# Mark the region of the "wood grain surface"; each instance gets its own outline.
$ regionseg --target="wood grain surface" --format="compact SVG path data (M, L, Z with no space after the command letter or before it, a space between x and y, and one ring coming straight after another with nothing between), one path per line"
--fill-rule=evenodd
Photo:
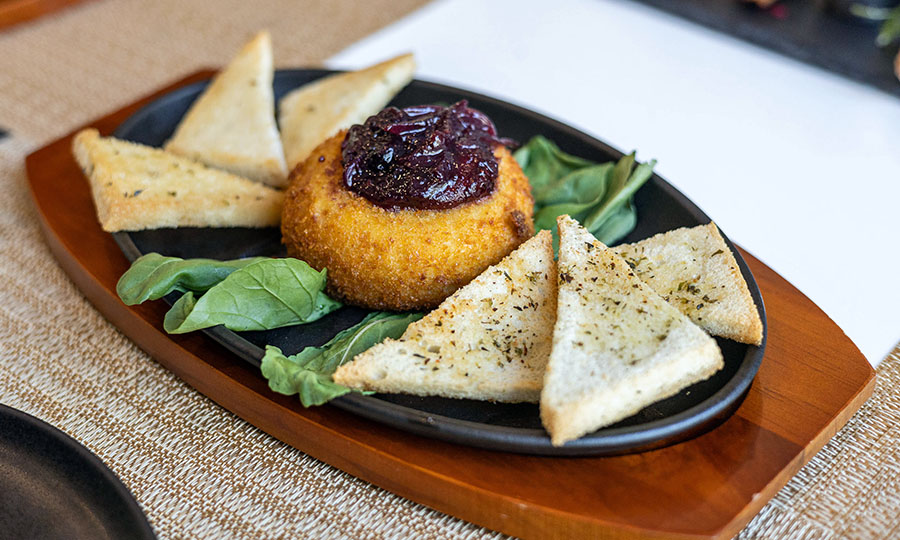
M0 0L0 30L47 15L54 13L62 9L78 4L88 0Z
M716 429L684 443L640 454L598 458L550 458L503 453L461 446L408 434L327 406L304 409L297 399L272 393L258 371L201 333L170 337L161 330L167 306L160 301L127 308L115 294L115 283L129 265L110 235L102 231L97 222L87 182L70 154L71 133L32 154L25 160L30 186L48 244L62 267L100 312L153 358L202 393L264 431L325 462L407 498L480 525L522 538L731 538L825 444L874 391L875 371L843 332L805 296L764 264L742 251L762 291L768 316L768 337L765 358L747 398L735 414ZM89 124L106 135L155 95ZM210 75L202 71L161 90L159 94Z

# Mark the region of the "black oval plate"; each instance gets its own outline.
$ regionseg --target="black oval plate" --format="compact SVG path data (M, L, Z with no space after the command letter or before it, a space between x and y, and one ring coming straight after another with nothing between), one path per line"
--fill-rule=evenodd
M154 539L154 534L139 506L119 479L90 451L61 431L21 411L0 404L0 537L24 539L66 538L71 539Z
M356 393L331 401L335 406L395 427L429 437L496 450L547 455L608 455L639 451L671 444L708 430L726 418L739 406L759 367L765 346L756 347L719 339L725 359L725 368L708 380L696 384L667 399L650 406L630 418L559 447L553 447L540 422L537 404L496 404L478 401L388 394L365 396ZM564 151L599 162L619 159L623 154L608 145L570 127L520 107L458 88L415 80L390 102L400 107L429 103L452 103L463 98L494 120L500 134L523 142L540 133L556 142ZM278 229L212 229L180 228L114 234L117 242L130 261L153 250L170 256L227 259L257 255L284 256ZM277 346L290 355L308 346L320 346L338 332L360 321L368 311L347 306L311 324L262 332L232 332L219 326L206 332L244 359L258 366L266 343ZM630 242L679 227L706 223L711 220L695 205L656 174L634 196L639 218L637 228L622 241ZM160 147L207 83L197 83L178 89L145 106L117 129L116 137ZM276 100L293 88L334 72L324 70L278 70L273 81ZM741 257L729 242L765 324L765 316L762 299L754 278Z

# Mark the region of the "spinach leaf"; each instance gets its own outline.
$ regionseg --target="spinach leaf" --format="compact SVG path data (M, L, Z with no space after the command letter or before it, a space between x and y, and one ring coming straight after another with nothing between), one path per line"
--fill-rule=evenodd
M546 187L541 194L542 205L566 204L570 203L579 204L586 204L602 199L607 189L608 177L613 168L611 163L587 166L567 174Z
M603 243L611 245L626 235L637 225L637 214L632 202L634 193L651 177L655 162L636 164L634 152L615 162L599 164L564 153L552 142L541 136L536 136L514 154L531 183L534 202L534 219L536 230L548 229L553 233L555 250L558 245L556 217L567 214L580 222Z
M230 261L220 261L209 259L195 259L185 260L180 258L163 256L157 253L149 253L138 258L120 278L116 287L118 295L126 305L136 305L148 300L156 300L174 291L184 292L188 291L203 292L223 280L230 274L236 270L263 259L262 257L249 258Z
M273 391L287 395L299 394L299 398L304 406L320 405L332 399L350 392L349 388L334 383L331 378L335 370L344 363L351 361L353 357L387 338L399 338L410 324L424 316L418 313L402 314L379 312L373 312L356 325L339 333L322 347L307 347L297 354L286 357L279 348L269 345L262 360L261 368L263 376L268 380L269 386Z
M611 244L610 238L618 239L624 237L635 228L637 221L637 214L631 203L620 206L607 215L605 219L591 233L602 242L607 245Z
M532 192L536 199L539 195L543 198L543 191L556 180L580 168L593 165L590 161L574 156L563 153L557 146L548 139L542 136L535 136L525 145L519 148L514 154L516 160L529 180L532 188Z
M573 172L555 182L554 187L546 190L541 208L535 212L534 220L536 228L540 230L545 229L556 230L556 216L567 214L578 220L583 219L590 210L602 202L606 194L609 176L613 168L611 164L603 164L596 166L589 166Z
M197 300L189 290L173 306L164 318L164 329L170 333L183 333L222 324L232 330L240 331L253 330L264 330L314 321L340 307L340 303L324 294L326 271L318 272L302 261L290 258L278 259L264 258L235 271L210 289Z
M604 202L591 212L583 221L583 225L594 234L602 242L609 244L626 235L636 225L636 213L631 202L634 194L652 175L652 170L655 164L655 159L648 163L642 163L637 168L632 170L634 162L634 153L619 160L616 168L625 161L625 166L620 174L624 180L620 181L616 178L616 171L613 175L613 185L609 195ZM634 224L621 235L608 235L604 238L596 233L612 215L623 210L624 208L634 215Z
M886 47L898 39L900 39L900 6L891 11L887 19L882 24L876 39L876 44L880 47Z

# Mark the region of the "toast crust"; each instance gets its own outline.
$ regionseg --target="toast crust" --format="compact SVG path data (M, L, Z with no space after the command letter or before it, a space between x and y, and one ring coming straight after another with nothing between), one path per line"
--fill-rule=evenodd
M196 100L178 126L173 136L165 145L166 150L274 187L283 187L287 181L287 169L274 114L272 38L264 31L255 36L212 81L202 95Z
M449 297L435 310L422 319L410 325L398 340L389 339L356 356L353 361L338 368L333 377L335 382L357 389L381 392L393 392L506 402L538 402L542 384L544 367L550 354L551 334L556 313L556 273L550 232L543 231Z
M98 218L103 229L108 232L175 227L229 227L238 226L255 227L278 226L283 198L282 192L263 185L155 148L110 138L101 137L96 129L85 129L73 138L73 153L90 184Z
M686 386L710 376L723 366L722 354L714 340L668 303L635 275L625 261L610 250L568 216L558 218L560 237L558 272L558 314L554 329L552 351L546 370L540 404L541 419L551 438L551 443L557 446L632 415L648 405L676 393Z
M368 117L381 111L396 94L411 81L415 70L415 62L412 54L405 54L358 71L335 74L305 85L285 95L279 102L279 123L284 151L289 170L293 170L299 164L303 162L318 145L336 133L353 125L363 123Z
M620 245L612 249L632 266L637 276L694 322L711 334L749 344L758 345L762 342L763 326L759 313L733 254L713 222L705 225L669 231L632 244Z

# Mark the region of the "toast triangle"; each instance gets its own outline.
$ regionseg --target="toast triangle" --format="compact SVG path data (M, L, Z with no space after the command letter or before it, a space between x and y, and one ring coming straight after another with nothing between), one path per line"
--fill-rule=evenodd
M627 264L568 216L561 216L558 220L560 240L558 268L559 275L558 314L554 329L552 351L546 369L540 403L541 420L551 436L551 443L557 446L632 415L648 405L672 395L691 384L709 377L723 366L722 354L714 340L635 276Z
M165 146L166 150L275 187L284 187L287 182L287 169L274 114L273 75L273 62L271 40L268 32L261 32L245 46L215 78L188 111Z
M356 356L353 361L340 367L333 376L335 382L354 388L379 392L403 393L508 402L538 402L544 367L550 352L551 334L556 313L556 272L550 231L544 231L523 244L499 263L490 267L421 320L411 324L398 340L389 339Z
M205 227L220 227L239 226L254 227L275 226L279 223L283 196L282 192L252 181L152 147L100 136L96 129L85 129L73 138L73 152L90 184L98 218L104 230L109 232L186 226Z
M332 135L355 124L361 124L370 116L380 112L398 92L411 81L415 70L415 62L412 54L405 54L358 71L335 74L302 86L283 97L279 103L279 121L283 146L289 171L306 159L319 144Z
M641 241L612 248L614 252L625 259L639 277L659 294L709 333L744 343L758 345L762 342L763 326L759 313L734 257L715 224L711 223L690 228L682 228L659 234Z

